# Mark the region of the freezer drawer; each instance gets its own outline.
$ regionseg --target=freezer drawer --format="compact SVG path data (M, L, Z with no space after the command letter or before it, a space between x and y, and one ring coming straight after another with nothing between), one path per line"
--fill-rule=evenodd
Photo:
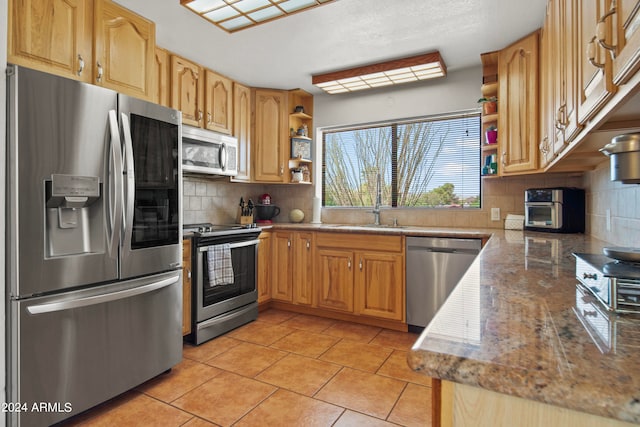
M176 365L182 358L182 289L181 272L176 271L97 288L52 296L11 302L10 389L9 402L20 402L28 411L12 415L11 425L32 426L49 425L81 412L138 385ZM33 405L43 402L54 405L42 412L32 411Z

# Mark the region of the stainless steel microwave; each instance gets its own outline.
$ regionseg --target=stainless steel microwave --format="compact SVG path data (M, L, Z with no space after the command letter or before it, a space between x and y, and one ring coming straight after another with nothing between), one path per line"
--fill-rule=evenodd
M211 131L184 125L182 129L182 172L213 175L233 176L237 175L238 165L238 143L237 138Z
M525 190L525 229L529 230L568 233L579 233L585 231L585 193L583 189L563 187L555 188L541 188Z

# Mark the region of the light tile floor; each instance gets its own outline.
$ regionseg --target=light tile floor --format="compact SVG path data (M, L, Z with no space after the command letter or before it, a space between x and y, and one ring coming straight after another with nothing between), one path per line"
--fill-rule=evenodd
M126 393L67 421L65 426L252 426L431 426L431 379L411 371L406 362L407 352L418 335L273 309L260 313L258 320L199 346L184 345L183 361L167 373L159 376Z

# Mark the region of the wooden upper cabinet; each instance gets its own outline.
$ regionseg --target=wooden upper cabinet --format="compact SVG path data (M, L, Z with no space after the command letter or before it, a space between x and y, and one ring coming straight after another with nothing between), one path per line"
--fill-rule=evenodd
M255 89L254 96L254 128L252 134L254 180L258 182L284 183L289 181L285 171L288 161L288 124L287 93L283 91L264 89Z
M155 52L155 73L154 92L153 96L154 102L164 106L171 107L170 77L171 64L170 61L170 53L164 49L156 47Z
M236 176L231 178L232 181L251 181L251 89L234 81L233 86L233 134L238 140L238 172Z
M608 18L603 20L604 15L610 10L611 0L581 0L576 3L578 22L578 41L577 45L578 59L578 119L581 124L587 123L596 113L600 111L615 91L612 78L612 60L611 55L598 41L599 34L606 43L613 43L612 20Z
M205 87L205 128L215 131L227 134L232 134L233 104L233 91L232 80L210 70L206 70Z
M148 20L108 0L96 0L94 14L94 78L93 83L143 99L152 100L155 91L153 86L155 71L155 24Z
M538 31L500 51L498 68L499 76L499 123L498 127L502 161L502 174L516 173L537 170L538 134Z
M93 2L83 0L9 0L8 5L8 62L87 82L92 82L92 30Z
M182 123L200 128L203 118L203 103L204 93L203 70L198 64L176 55L171 55L171 107L176 109L182 111Z
M626 83L630 77L640 69L640 31L637 31L640 27L640 1L636 0L617 0L615 3L615 9L611 9L612 14L610 18L612 20L616 34L616 46L617 54L613 62L613 84L618 85Z

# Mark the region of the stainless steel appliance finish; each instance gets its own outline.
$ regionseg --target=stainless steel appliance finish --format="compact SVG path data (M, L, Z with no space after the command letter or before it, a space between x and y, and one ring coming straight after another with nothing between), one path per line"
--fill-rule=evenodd
M612 141L600 150L604 154L610 157L610 177L612 181L620 181L625 184L640 184L640 134L625 134L614 137Z
M259 242L258 237L261 231L260 227L239 225L194 224L185 226L185 231L189 230L193 232L192 243L192 263L194 267L192 278L193 287L192 308L192 332L188 339L197 345L256 319L258 314L257 293L257 250ZM208 282L207 254L210 246L229 244L234 279L231 283L211 287Z
M481 248L481 240L475 239L406 237L406 270L407 292L406 298L407 314L407 320L410 330L417 330L426 327L475 259Z
M8 413L8 425L36 426L53 424L109 399L171 368L181 360L181 228L180 113L117 94L110 90L11 65L7 69L8 189L7 238L8 346L8 402L59 402L70 405L66 411Z
M183 154L183 171L192 173L213 175L232 176L237 175L238 149L238 143L237 138L211 131L188 126L183 126L182 150Z
M640 313L640 264L618 261L603 255L595 254L574 253L576 260L576 277L582 285L602 303L608 310L619 313Z
M525 190L525 229L536 231L575 233L584 232L585 226L585 191L577 188L557 187L559 188L542 188Z

